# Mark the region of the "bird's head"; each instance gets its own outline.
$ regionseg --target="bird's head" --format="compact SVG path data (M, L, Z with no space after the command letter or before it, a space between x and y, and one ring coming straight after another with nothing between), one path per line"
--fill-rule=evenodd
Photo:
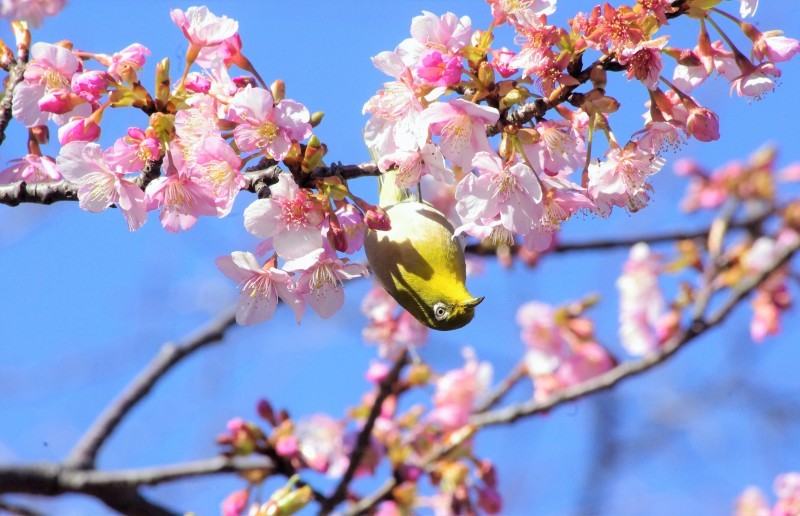
M474 297L466 289L463 282L455 281L445 276L435 275L427 283L417 285L412 289L400 289L395 297L402 306L424 325L435 330L446 331L458 329L468 324L473 318L475 314L475 307L483 301L484 297Z

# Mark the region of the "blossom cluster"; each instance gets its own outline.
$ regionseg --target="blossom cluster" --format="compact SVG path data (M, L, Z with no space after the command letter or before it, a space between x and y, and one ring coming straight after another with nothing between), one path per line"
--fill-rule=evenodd
M760 32L752 25L716 7L717 2L638 1L632 6L597 5L589 13L578 13L565 28L547 23L556 8L555 0L528 2L490 0L494 23L486 30L474 29L470 19L449 13L440 16L426 12L412 20L411 37L373 58L374 65L392 78L363 107L369 116L364 137L382 170L394 170L399 187L411 187L424 175L454 185L456 229L493 246L507 246L519 241L527 251L540 252L551 248L562 222L578 211L607 216L615 206L635 211L647 205L652 192L648 179L665 165L660 151L689 137L708 142L719 138L719 118L689 94L714 72L726 77L739 95L757 98L775 87L773 78L780 74L776 64L792 58L800 49L800 43L775 31ZM618 101L606 93L606 71L623 68L628 79L640 81L649 96L644 128L622 145L611 129L610 116L622 107ZM695 49L668 46L669 37L658 32L677 16L699 18L701 29ZM745 56L715 20L732 19L752 44L752 59ZM494 33L506 24L512 28L521 49L492 48ZM591 149L595 133L603 133L609 146L602 159L595 160ZM740 16L753 16L758 2L742 1ZM665 75L665 59L675 61L671 82ZM712 25L722 39L713 42L706 25ZM589 55L598 57L592 65L581 68ZM576 91L584 82L591 86L584 94ZM500 134L498 143L486 135ZM534 116L524 115L533 106Z
M609 370L616 365L616 360L597 340L594 334L594 323L583 316L583 312L597 300L589 299L582 302L572 303L559 308L536 301L527 302L519 308L516 315L517 323L521 329L521 338L527 347L523 362L525 372L534 382L534 399L543 402L560 391L583 382Z
M690 137L706 142L719 138L718 116L698 103L690 94L714 72L728 79L739 96L758 97L773 89L778 66L800 52L800 43L775 31L762 32L743 19L754 14L757 2L742 0L739 18L718 8L718 2L691 0L679 3L645 0L615 8L606 2L574 17L563 28L547 22L556 9L556 0L523 1L490 0L493 23L487 29L474 28L470 17L426 12L412 20L409 36L393 50L379 53L372 62L392 79L363 105L367 120L364 137L380 170L393 172L399 187L412 188L425 176L450 188L451 217L458 232L480 240L484 245L506 247L518 242L530 253L552 249L562 222L578 211L607 216L615 206L634 211L646 206L652 193L649 178L663 167L662 149ZM241 189L257 190L260 197L245 209L245 228L264 241L251 253L234 253L217 261L221 269L243 288L236 320L247 325L270 319L280 298L292 307L299 321L306 306L327 318L343 305L343 280L366 275L366 270L339 255L359 252L366 228L385 229L391 224L382 210L353 195L341 178L311 179L311 172L322 166L327 148L312 132L323 116L287 97L281 80L267 84L244 54L237 21L200 7L171 10L171 19L188 41L183 74L173 83L168 58L157 62L154 89L150 91L138 80L151 52L139 42L111 54L78 50L69 42L32 44L23 77L13 90L13 116L29 129L28 153L0 173L0 182L69 183L76 188L81 208L95 213L116 205L132 231L144 225L149 211L158 211L161 223L171 233L191 229L200 217L226 217ZM611 117L622 105L606 92L606 73L622 69L630 81L639 81L649 96L643 129L622 144L611 128ZM132 107L148 115L148 125L131 127L107 149L99 144L104 113L110 108ZM672 48L662 29L681 15L701 20L696 48ZM64 2L4 2L2 15L39 24L42 14L55 14ZM246 164L253 159L264 170L279 164L286 170L257 185L246 176ZM720 25L732 21L753 47L748 58ZM506 26L512 30L519 49L493 48L495 34ZM51 123L58 127L59 156L44 156L39 146L48 142ZM24 22L14 22L19 49L31 44ZM608 149L599 160L591 148L598 133L607 139ZM671 81L664 75L667 57L675 62ZM231 76L233 66L248 74Z
M415 508L430 507L441 513L468 512L477 507L490 514L498 513L502 507L496 470L491 462L475 456L471 437L475 430L469 423L470 416L488 389L493 374L490 363L479 361L472 350L467 348L464 352L464 366L438 375L423 363L413 365L393 384L392 393L384 400L374 421L372 435L354 472L356 478L374 475L381 464L388 464L402 481L391 500L378 506L378 514L402 514ZM376 399L376 391L364 395L362 403L351 409L346 417L338 420L322 413L293 420L286 410L276 411L268 401L262 399L257 406L260 422L248 422L236 417L228 423L228 431L217 439L228 455L261 454L286 463L294 472L314 471L339 479L349 467L350 458ZM233 492L223 503L223 514L230 516L244 514L248 507L260 507L255 488L263 479L255 478L247 488ZM431 388L435 391L430 405L417 404L401 411L397 400L404 391ZM366 378L377 386L391 381L389 364L376 362L370 368ZM454 450L426 466L422 464L428 453L441 442L455 446ZM423 496L421 483L426 479L437 488L437 495Z

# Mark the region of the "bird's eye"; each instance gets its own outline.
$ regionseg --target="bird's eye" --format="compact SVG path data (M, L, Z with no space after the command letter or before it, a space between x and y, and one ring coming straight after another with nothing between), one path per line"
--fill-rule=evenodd
M447 318L451 314L448 308L445 304L441 302L437 302L433 307L433 314L437 321L441 321Z

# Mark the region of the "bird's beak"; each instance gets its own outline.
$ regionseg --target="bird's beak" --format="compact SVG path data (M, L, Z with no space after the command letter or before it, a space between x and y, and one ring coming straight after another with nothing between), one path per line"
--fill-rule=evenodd
M483 295L482 297L477 298L473 298L469 300L464 303L464 306L469 308L473 308L480 304L484 299Z

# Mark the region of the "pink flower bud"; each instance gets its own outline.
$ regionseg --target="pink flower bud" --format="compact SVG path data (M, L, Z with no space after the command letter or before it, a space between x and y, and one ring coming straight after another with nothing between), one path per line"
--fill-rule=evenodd
M62 89L52 90L39 100L38 104L41 111L59 114L63 114L69 112L78 104L85 102L85 100L75 94Z
M232 78L232 82L239 88L244 88L249 85L253 87L259 87L254 77L250 76L239 76Z
M264 419L272 425L277 427L277 422L275 419L274 411L269 401L265 399L260 399L257 405L257 414Z
M188 75L186 80L184 83L184 87L189 91L195 93L206 93L210 90L211 82L207 78L200 74L195 72L193 72Z
M502 509L502 499L499 493L493 488L486 488L478 489L478 506L489 514L498 514Z
M276 444L276 451L280 456L285 457L291 457L296 455L298 451L298 442L297 438L293 435L289 435L287 436L281 436L278 440Z
M248 489L241 489L243 490L236 491L228 495L221 504L221 512L223 516L240 516L245 510L249 496Z
M366 379L371 382L376 383L380 383L388 375L389 371L389 367L384 363L376 361L372 361L366 374Z
M712 111L704 107L696 106L690 110L686 125L688 133L700 141L707 142L718 140L720 136L719 131L719 120L717 115Z
M366 211L365 216L365 222L370 229L387 231L391 229L391 222L387 213L380 206L374 206Z
M107 92L109 82L111 79L106 72L93 70L73 75L71 82L71 88L74 93L90 102L96 101Z
M421 58L416 70L420 78L432 84L439 86L450 86L459 82L462 72L461 57L443 54L438 50L427 50Z
M507 78L513 75L518 71L517 67L511 65L511 61L516 55L516 53L503 46L500 50L492 51L493 59L491 63L495 69L503 78Z
M100 136L101 131L100 126L88 118L74 118L58 130L58 139L62 146L70 142L77 141L87 141L89 142L96 141Z

